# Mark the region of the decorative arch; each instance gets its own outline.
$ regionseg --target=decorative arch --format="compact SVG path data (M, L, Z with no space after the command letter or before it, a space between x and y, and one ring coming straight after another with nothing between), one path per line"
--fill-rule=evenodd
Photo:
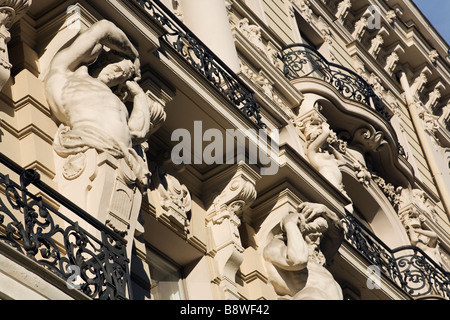
M346 166L342 169L343 175L343 182L347 193L353 202L354 215L363 219L363 223L370 228L373 233L387 245L391 248L395 248L406 245L410 245L409 238L394 208L383 192L373 180L368 180L366 184L362 183L358 178L354 170Z

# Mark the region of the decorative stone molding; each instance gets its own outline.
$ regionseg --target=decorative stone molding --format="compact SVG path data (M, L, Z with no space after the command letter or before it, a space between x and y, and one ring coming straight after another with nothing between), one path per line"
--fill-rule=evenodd
M436 223L437 211L434 209L435 205L431 200L426 194L425 192L419 189L402 189L399 200L399 215L402 216L407 212L413 214L417 217L422 221L425 221L426 219L430 219Z
M278 59L277 54L278 56L278 51L272 42L268 41L266 47L265 46L266 50L265 51L266 55L273 66L278 67L278 65L282 62Z
M428 57L433 65L436 62L438 57L439 57L439 52L438 54L437 50L434 49L429 52Z
M410 189L404 189L401 195L400 207L398 212L400 220L405 228L411 241L411 244L416 246L423 250L426 254L438 264L442 266L443 263L439 248L439 242L438 235L433 231L426 228L424 222L428 219L432 219L432 221L436 222L436 212L433 205L430 200L422 190L418 189L408 190Z
M425 108L429 109L427 110L432 110L434 111L439 102L439 100L441 97L441 91L445 91L445 86L440 80L434 87L432 91L429 94L428 99L425 105Z
M308 0L290 0L290 1L298 10L301 14L307 23L312 23L313 13L310 7L311 5L310 1Z
M399 56L405 52L405 51L402 45L398 44L389 52L391 53L387 56L385 65L384 69L391 75L393 74L398 64L399 60Z
M425 86L428 81L428 79L427 75L432 73L430 69L426 66L425 66L420 73L414 80L413 84L411 86L411 92L415 98L420 98L420 96L425 87Z
M315 22L315 23L323 38L325 43L331 44L332 43L332 39L330 27L329 26L322 17L319 16Z
M365 165L358 161L354 161L353 164L353 168L355 172L355 175L358 181L365 186L369 186L372 176L370 172L365 166Z
M247 18L243 18L238 22L237 27L240 32L258 49L262 51L265 55L267 55L266 50L266 48L263 43L261 33L261 27L254 25L250 24L248 19Z
M395 11L393 10L389 10L388 12L387 10L385 17L388 23L392 26L397 18L397 15Z
M365 70L365 65L363 61L357 56L355 55L353 58L353 63L356 73L360 76L366 81L368 82L369 78L369 75L366 69Z
M323 43L318 50L329 62L336 62L336 58L333 46L333 39L330 27L329 26L321 16L319 16L316 20L315 18L314 24L320 32L324 41Z
M450 126L450 99L447 104L442 109L442 115L440 116L438 121L444 124L445 127L449 128Z
M7 43L10 41L11 37L9 30L13 24L21 18L27 11L31 5L32 0L0 0L0 91L8 80L10 76L12 66L9 61L8 50Z
M369 15L365 14L355 23L353 33L352 31L352 36L355 40L360 41L361 41L364 34L365 33L368 21L367 20L368 16Z
M242 162L218 176L214 176L214 181L208 181L204 184L207 191L214 197L210 207L207 212L206 223L209 235L208 248L208 255L214 259L214 268L215 278L213 282L218 286L221 293L222 298L229 299L239 299L237 288L235 281L235 276L243 260L244 254L244 250L240 237L239 228L244 213L256 198L256 193L255 184L261 177L246 164Z
M263 91L268 97L273 98L273 84L274 84L265 73L261 69L257 75L256 79L255 79L257 84L260 85Z
M439 117L432 114L432 112L425 107L421 102L416 102L416 107L418 111L419 118L422 120L425 131L426 132L434 139L432 141L437 144L439 144L439 140L436 135L436 134L440 127L439 122Z
M368 83L371 85L372 85L374 93L379 97L383 97L384 95L385 89L382 84L380 77L378 77L375 73L371 73L368 79Z
M379 53L384 42L383 36L384 35L379 32L371 41L371 45L368 51L371 54L376 58L378 57Z
M187 187L178 180L173 174L169 173L168 167L173 166L169 158L162 163L154 163L150 164L154 169L152 172L152 177L151 188L157 192L160 205L163 211L162 213L163 219L165 219L169 222L170 226L178 230L185 235L189 233L189 229L191 214L191 209L192 201L190 193Z
M396 67L399 60L399 56L398 56L397 52L393 51L386 59L386 61L385 70L390 74L391 74L395 71L394 70Z
M251 24L247 18L243 18L237 23L236 28L257 50L265 56L272 65L277 66L280 62L277 57L278 51L270 41L267 42L267 44L264 43L261 32L262 28L256 25Z
M388 143L384 138L383 132L376 130L373 126L369 125L368 126L360 128L354 131L352 135L352 139L350 143L352 146L356 146L360 148L365 152L374 152L379 151L379 148Z
M241 70L244 75L248 77L250 81L254 82L255 84L259 85L261 92L271 99L281 108L288 114L292 112L286 102L281 98L281 94L277 92L274 87L274 81L270 78L268 74L262 70L257 72L241 61Z
M373 181L377 184L380 189L384 194L387 198L395 210L400 205L400 201L401 193L403 189L400 187L396 187L390 183L387 183L383 178L379 176L375 173L372 173L372 177Z
M384 23L381 23L380 27L377 32L375 36L371 39L371 45L369 49L369 53L373 55L376 60L383 48L384 43L384 39L390 35L389 29L388 25L387 27Z

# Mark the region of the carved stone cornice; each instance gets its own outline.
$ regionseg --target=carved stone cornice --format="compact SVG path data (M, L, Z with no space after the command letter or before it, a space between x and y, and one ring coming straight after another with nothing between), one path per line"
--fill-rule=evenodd
M207 218L207 222L211 222L215 223L229 217L236 216L240 219L244 209L248 207L256 198L257 193L255 187L256 180L259 180L259 175L255 172L245 163L240 163L236 165L234 174L225 187L221 186L220 181L215 181L218 190L212 191L216 195L208 212ZM227 173L221 178L226 180Z

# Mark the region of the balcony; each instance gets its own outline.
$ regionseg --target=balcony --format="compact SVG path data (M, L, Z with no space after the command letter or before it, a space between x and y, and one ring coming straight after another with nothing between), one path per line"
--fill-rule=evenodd
M346 98L366 104L369 107L376 110L382 117L389 121L391 117L389 113L385 108L381 100L375 93L371 85L366 82L363 78L351 70L340 65L329 62L314 48L305 44L292 44L282 49L279 56L284 65L283 71L285 76L290 80L307 77L313 77L318 78L327 82L333 86Z
M90 298L102 300L133 299L130 288L129 261L126 256L126 245L118 235L97 220L39 180L37 171L23 169L0 153L0 162L20 176L20 184L13 182L8 175L0 173L0 187L2 191L0 195L0 241L8 244L21 253L67 282L73 274L74 268L78 268L80 278L76 288ZM450 274L438 265L420 249L414 246L405 246L392 250L354 217L349 212L343 222L347 242L373 266L378 267L381 272L396 285L413 298L437 297L443 299L450 299ZM76 222L69 219L43 200L43 196L36 196L27 189L31 184L43 194L74 212L80 218ZM79 226L80 221L85 221L101 234L100 240Z
M337 96L341 101L328 108L328 116L324 115L335 125L335 130L345 132L353 132L361 127L372 126L382 133L387 142L387 148L374 150L370 150L372 158L377 160L374 164L379 172L383 172L384 176L393 178L392 183L403 185L413 177L412 168L407 161L407 155L404 148L398 141L397 135L391 123L391 114L374 91L372 86L354 71L337 64L329 62L314 48L306 44L291 44L281 50L277 57L283 62L283 72L286 78L292 81L304 94L309 92L321 95L325 94Z
M40 180L39 174L33 169L25 170L4 155L0 152L0 162L20 177L20 184L13 181L8 174L0 173L0 241L8 244L19 252L65 281L70 288L79 290L88 298L98 300L120 300L131 299L129 268L129 260L126 255L126 245L123 239L111 230ZM78 218L74 222L54 208L59 205L49 205L55 203L70 210ZM32 187L37 190L39 197L28 190ZM89 226L89 232L79 226L83 223ZM91 234L98 234L100 238Z
M162 38L167 43L215 88L237 107L250 119L261 128L266 127L261 119L260 110L260 106L254 96L254 92L190 30L166 7L158 0L135 0L135 3L143 9L146 13L147 18L151 21L157 20L167 33Z
M366 259L371 266L377 267L380 272L411 297L415 299L426 299L428 298L450 300L450 273L446 271L432 260L428 255L419 248L415 246L403 246L395 249L391 249L378 238L351 214L347 212L346 218L342 220L345 232L345 238L350 245Z

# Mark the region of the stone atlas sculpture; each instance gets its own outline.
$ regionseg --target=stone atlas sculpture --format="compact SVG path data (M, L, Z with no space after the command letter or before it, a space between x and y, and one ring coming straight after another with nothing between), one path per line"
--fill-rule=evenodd
M305 300L343 300L342 290L331 274L325 267L325 263L331 260L343 241L343 230L339 219L336 214L324 205L316 203L303 202L298 208L297 212L290 212L280 220L280 232L274 235L273 239L268 242L263 251L263 256L265 261L269 279L280 299Z
M139 53L122 30L108 20L101 20L77 36L71 44L58 52L51 62L45 84L47 99L56 122L60 124L54 140L56 179L60 191L67 196L82 208L123 236L129 241L133 239L143 193L149 185L150 174L146 161L139 152L141 143L145 143L155 125L151 110L163 107L148 96L138 84L141 76Z

